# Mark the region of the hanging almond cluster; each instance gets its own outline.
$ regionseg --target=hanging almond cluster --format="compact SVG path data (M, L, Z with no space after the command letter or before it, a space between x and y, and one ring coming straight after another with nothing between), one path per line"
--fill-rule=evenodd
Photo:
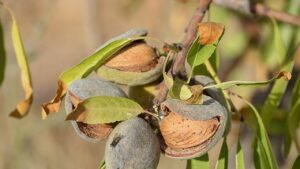
M147 42L154 39L146 36L148 31L140 29L133 29L106 42L94 53L60 75L58 82L58 89L52 101L43 105L43 118L47 117L49 113L59 111L61 100L65 97L65 108L67 115L66 120L70 120L77 134L86 141L97 142L107 138L105 152L105 168L110 169L130 169L134 168L156 169L161 151L167 157L178 159L192 159L207 153L211 149L225 136L230 126L230 105L223 90L235 85L254 85L265 84L281 77L288 77L282 73L267 82L227 82L215 84L212 72L218 69L216 49L224 31L224 25L216 23L207 22L199 24L197 36L187 52L185 65L186 73L179 78L167 73L181 48L178 44L164 44L159 47L151 46ZM163 83L168 89L168 93L163 102L153 105L153 98L160 94L158 89ZM98 78L87 78L93 71L97 74Z

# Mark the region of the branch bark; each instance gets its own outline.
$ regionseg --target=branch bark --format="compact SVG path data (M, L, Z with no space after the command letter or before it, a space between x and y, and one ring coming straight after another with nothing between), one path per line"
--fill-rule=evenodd
M183 42L183 47L181 51L180 51L175 59L173 64L168 72L169 75L174 76L178 75L184 68L185 64L185 61L188 50L190 47L197 34L198 23L202 21L205 14L208 9L210 4L212 0L200 0L199 2L199 6L196 10L192 17L188 26L185 31L187 33ZM158 94L154 99L153 101L156 106L165 100L167 95L168 89L164 82L162 82L159 86L159 90Z
M265 5L265 4L253 2L250 0L213 0L213 2L217 5L224 6L228 8L245 14L254 16L271 17L279 21L294 25L300 26L300 17L282 11L276 10Z

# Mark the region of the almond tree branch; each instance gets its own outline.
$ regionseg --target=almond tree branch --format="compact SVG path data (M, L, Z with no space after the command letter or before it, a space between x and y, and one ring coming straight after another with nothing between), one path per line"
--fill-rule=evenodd
M300 17L281 11L273 9L265 5L265 4L253 2L252 0L213 0L213 2L217 5L224 6L230 9L244 13L250 15L256 16L271 17L279 21L294 25L300 26Z
M189 49L193 41L196 37L197 33L198 23L202 21L205 14L208 9L210 4L212 0L199 0L199 6L196 10L190 21L190 22L186 30L185 29L186 34L185 38L183 42L183 47L181 51L180 51L175 59L171 68L168 72L169 75L175 76L177 75L184 69L186 56ZM164 82L162 82L159 86L159 90L158 95L154 98L153 102L157 105L165 100L165 99L167 95L168 89Z

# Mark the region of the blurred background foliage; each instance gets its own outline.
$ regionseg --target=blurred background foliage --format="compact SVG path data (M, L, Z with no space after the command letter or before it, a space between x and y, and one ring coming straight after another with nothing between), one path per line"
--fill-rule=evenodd
M80 61L83 57L87 56L108 39L131 28L147 28L151 35L167 42L180 42L184 36L183 32L188 23L190 18L198 4L198 0L112 0L66 0L62 1L56 0L7 0L3 2L14 10L28 55L32 74L34 93L34 103L28 116L21 120L7 117L9 113L23 96L23 92L20 85L19 70L17 66L10 38L10 17L2 9L0 13L6 39L7 65L5 75L5 79L0 89L0 168L7 169L49 169L58 168L71 169L96 168L103 156L104 142L93 144L85 142L77 136L69 122L64 122L65 113L63 109L58 115L51 116L46 120L41 120L40 105L44 102L48 101L55 91L57 78L62 71ZM226 29L224 36L219 45L220 61L219 77L223 80L266 80L277 71L280 70L280 60L276 59L274 51L278 46L274 45L274 27L271 20L260 18L252 18L218 6L212 5L206 20L223 23ZM300 50L296 54L292 81L290 82L283 100L270 128L270 137L281 168L290 168L297 154L294 145L291 149L291 152L287 158L283 158L283 136L284 116L282 112L290 110L290 96L292 89L292 85L298 74L300 67ZM257 107L261 107L271 87L261 88L236 88L235 92L252 101ZM254 168L251 151L252 134L250 129L243 125L241 135L241 141L245 154L245 160L247 168ZM234 154L240 125L238 121L234 121L227 141L229 149L229 168L234 168ZM168 168L179 169L185 168L186 160L176 160L168 159L162 156L158 169ZM276 9L286 10L289 4L284 0L265 0L266 4ZM220 144L210 152L210 162L215 163L221 146ZM288 44L287 40L290 35L282 31L283 40ZM244 105L240 100L234 100L240 110ZM299 41L299 27L295 38L295 42ZM281 31L287 24L278 23Z

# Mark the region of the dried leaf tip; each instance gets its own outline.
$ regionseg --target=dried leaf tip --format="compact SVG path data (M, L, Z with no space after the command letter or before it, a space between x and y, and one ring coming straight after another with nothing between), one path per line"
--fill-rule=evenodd
M222 35L225 29L225 26L223 24L212 22L202 22L204 23L199 23L198 27L199 37L199 41L200 45L205 45L212 44L218 40Z
M61 102L66 93L67 89L66 85L60 80L58 80L58 87L56 93L54 97L50 102L42 104L42 119L46 119L48 116L50 114L54 112L58 112L60 108Z
M282 78L283 79L286 81L289 81L292 77L291 73L286 71L282 71L278 73L277 78L278 79Z

